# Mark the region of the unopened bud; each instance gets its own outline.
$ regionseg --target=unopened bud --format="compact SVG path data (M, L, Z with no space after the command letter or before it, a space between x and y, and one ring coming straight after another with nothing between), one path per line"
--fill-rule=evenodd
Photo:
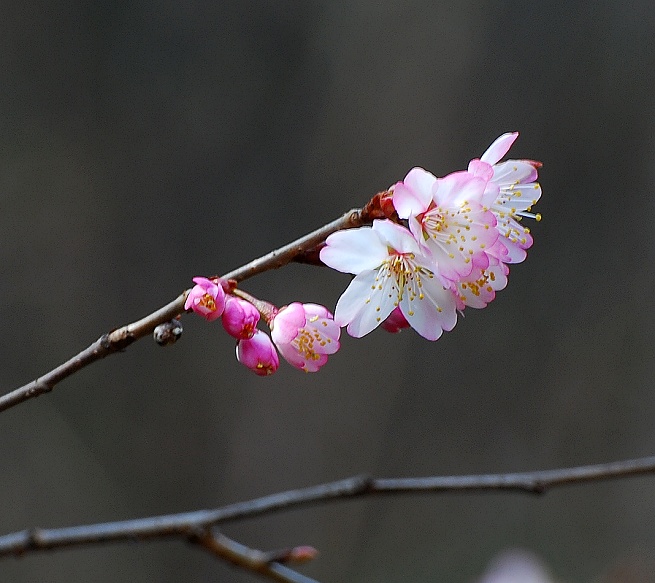
M269 336L265 333L256 329L251 339L243 339L238 342L236 350L237 360L243 364L248 368L260 376L266 376L274 373L279 368L279 358L276 350Z
M174 343L181 337L183 330L182 323L178 319L174 319L157 326L153 332L153 337L156 343L161 346L166 346Z
M260 315L257 309L250 303L240 298L232 296L226 296L225 308L222 317L222 322L225 329L230 335L237 339L249 339L254 335Z

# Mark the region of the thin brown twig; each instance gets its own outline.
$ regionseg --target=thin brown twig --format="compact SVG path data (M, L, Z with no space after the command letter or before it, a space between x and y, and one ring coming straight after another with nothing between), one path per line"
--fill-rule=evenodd
M280 583L318 583L318 582L295 571L278 561L272 561L267 558L269 554L258 550L252 549L218 532L211 532L211 529L204 529L189 536L190 541L201 546L214 555L239 567L252 572L257 573Z
M113 522L52 529L31 529L0 536L0 556L14 555L58 548L120 541L149 539L176 536L188 537L203 529L234 520L255 517L285 509L320 503L381 494L467 492L522 492L541 495L553 487L655 473L655 456L646 457L602 464L521 473L412 478L374 478L359 476L305 488L287 491L211 510L206 510Z
M185 290L182 294L164 306L141 319L104 334L89 346L73 357L42 376L0 397L0 412L50 391L60 382L86 366L110 355L125 350L130 344L152 333L157 326L171 320L184 311L184 304L188 290ZM284 246L246 264L221 277L239 282L266 271L282 267L316 248L333 232L366 224L381 213L373 202L380 198L377 194L368 205L362 209L353 209L337 219L310 233Z

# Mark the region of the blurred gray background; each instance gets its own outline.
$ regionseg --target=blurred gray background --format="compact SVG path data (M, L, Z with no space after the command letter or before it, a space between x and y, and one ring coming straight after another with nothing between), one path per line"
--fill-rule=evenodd
M386 477L517 471L595 463L655 453L654 324L655 10L651 1L463 2L393 1L55 2L27 0L4 4L0 24L0 247L2 318L0 384L4 393L50 369L110 329L145 315L189 287L193 276L225 272L343 214L421 165L440 175L463 168L505 130L522 132L510 154L542 160L542 222L533 226L535 244L526 263L513 267L509 286L486 311L468 310L453 332L433 344L408 331L394 337L379 330L360 341L344 337L342 349L318 375L306 375L284 364L273 378L257 378L235 361L233 342L218 325L187 316L183 340L163 350L148 339L71 377L51 393L0 415L0 533L36 526L53 527L207 508L365 472ZM322 554L302 571L324 582L472 582L499 551L516 545L537 554L560 582L635 581L616 577L617 565L651 561L655 544L655 476L554 490L542 498L516 494L416 496L350 501L226 525L223 532L258 549L310 543ZM23 582L249 582L257 580L180 541L168 541L67 550L0 561L0 580ZM297 300L334 305L349 276L316 267L293 266L249 280L244 289L279 304Z

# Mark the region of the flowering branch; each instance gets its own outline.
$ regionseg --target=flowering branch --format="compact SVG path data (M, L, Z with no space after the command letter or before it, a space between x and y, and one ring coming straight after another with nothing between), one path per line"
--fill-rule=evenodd
M156 327L174 319L184 310L184 303L189 290L185 290L180 296L147 316L137 321L123 326L105 334L85 349L67 361L40 377L0 397L0 411L4 411L29 399L51 391L60 382L86 366L114 353L124 351L129 345L145 336L152 334ZM294 241L222 276L224 280L242 281L266 271L279 268L293 261L313 262L312 257L317 255L316 248L320 246L329 235L339 230L357 227L371 222L374 218L382 216L379 207L380 195L376 195L363 209L352 209L341 217Z
M519 223L523 218L542 219L531 210L541 196L541 187L536 180L541 163L529 160L501 160L518 136L515 131L498 137L479 159L471 160L467 169L439 178L421 168L413 168L402 181L375 195L363 209L354 209L324 227L223 276L192 278L196 285L165 306L142 319L105 334L73 358L31 382L1 397L0 411L52 390L57 383L89 364L123 349L152 331L157 342L163 345L174 342L183 331L179 322L181 311L193 311L211 322L222 317L225 330L238 340L236 359L259 376L273 374L279 366L278 352L292 365L306 372L317 372L340 347L341 326L353 337L362 337L380 326L391 333L409 326L426 339L436 341L444 331L452 330L464 308L485 308L506 285L510 264L522 262L533 242L529 229ZM334 315L324 306L294 302L279 309L248 295L237 296L234 289L239 282L267 270L281 267L293 261L321 264L355 276L337 302ZM261 316L269 327L271 336L256 328Z
M194 542L199 542L198 537L208 544L207 531L220 523L259 516L286 509L313 504L381 494L507 491L541 494L552 488L569 485L655 473L655 456L602 464L520 473L411 478L373 478L366 476L358 476L310 487L282 492L214 509L151 517L115 522L51 529L31 529L0 536L0 556L17 555L35 551L49 550L58 548L121 541L129 541L178 536L189 538ZM315 553L303 551L307 547L297 547L289 556L305 560L313 557ZM217 542L211 542L211 547L226 540L213 534ZM280 555L269 555L267 560L279 560ZM265 561L259 554L260 564Z

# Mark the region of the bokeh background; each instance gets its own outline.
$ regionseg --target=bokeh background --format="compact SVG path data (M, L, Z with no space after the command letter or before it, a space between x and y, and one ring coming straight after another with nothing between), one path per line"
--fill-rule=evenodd
M0 530L4 533L35 526L64 526L212 507L365 472L388 477L519 471L601 462L653 454L655 438L654 341L655 9L651 1L381 1L65 2L25 0L3 5L0 29L1 380L3 394L54 367L112 328L139 318L178 295L195 275L225 272L343 214L421 165L440 175L463 168L505 130L522 132L510 154L542 160L543 198L528 261L512 268L509 286L487 310L469 311L452 332L433 344L408 331L395 336L378 331L359 341L344 337L342 351L316 376L283 365L274 377L258 379L234 360L234 344L219 325L186 316L184 339L164 350L147 339L83 371L43 396L0 415ZM267 549L296 544L313 544L322 554L302 571L323 582L477 581L495 555L513 546L535 553L559 582L629 581L620 565L652 565L655 542L655 476L553 490L544 497L513 494L386 497L292 511L224 526L225 533L250 546ZM247 582L257 580L178 540L68 550L2 560L0 580L18 582ZM316 267L293 266L249 280L246 290L280 304L298 300L334 305L349 276ZM642 581L653 581L653 569L642 569Z

